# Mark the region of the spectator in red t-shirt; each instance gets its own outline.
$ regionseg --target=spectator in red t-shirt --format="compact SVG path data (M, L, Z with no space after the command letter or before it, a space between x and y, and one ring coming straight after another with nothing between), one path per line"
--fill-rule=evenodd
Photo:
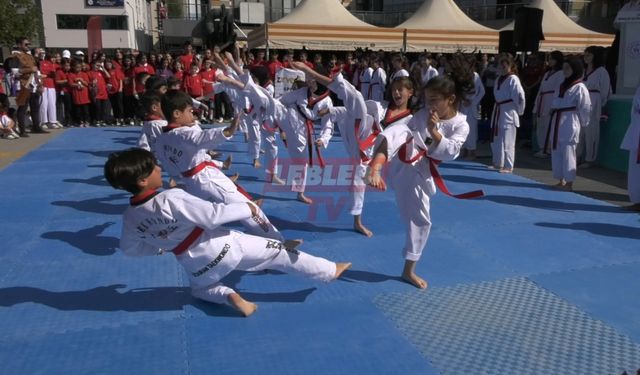
M142 73L146 73L149 75L155 75L155 69L152 65L148 63L147 56L144 54L139 54L138 61L136 66L134 69L135 76L138 77L138 75ZM137 95L141 95L145 90L144 85L140 85L139 82L134 81L134 91Z
M56 71L55 76L55 82L58 95L58 102L61 102L62 111L58 113L57 117L63 120L64 126L68 127L72 125L72 100L70 90L68 83L68 75L71 69L71 65L69 59L64 59L61 64L61 68Z
M119 126L124 124L124 120L123 89L125 76L121 69L117 69L112 59L107 59L105 62L105 68L110 77L107 84L107 89L113 113L114 120L116 125Z
M180 60L175 60L174 63L174 77L178 80L182 82L184 78L184 71L185 67Z
M135 116L137 105L137 95L134 89L134 85L136 78L133 65L131 58L128 56L124 58L122 70L124 75L123 86L123 101L125 124L131 125L135 125Z
M81 127L88 127L89 121L89 110L90 100L88 84L89 86L89 76L84 72L82 70L83 63L74 59L72 65L72 71L68 73L67 77L72 96L72 100L76 110L76 122Z
M177 60L181 63L183 68L186 69L190 67L193 61L194 56L193 53L193 48L190 42L186 41L184 44L184 53L180 56L179 56Z
M91 63L92 67L88 74L89 78L90 94L91 94L93 114L92 123L95 126L103 126L106 124L108 105L108 100L109 98L107 88L107 80L110 80L110 75L104 67L99 58Z
M283 66L281 62L278 60L279 54L277 50L273 50L271 54L270 55L270 59L268 64L267 65L269 72L270 79L275 82L275 75L278 70L282 69Z
M193 98L197 100L202 99L203 95L203 90L202 79L199 73L198 62L191 64L190 70L190 74L185 76L183 80L182 89L187 93Z
M216 76L217 70L213 66L213 61L209 59L205 59L203 63L203 69L200 74L202 80L204 101L207 104L209 116L209 121L213 121L214 111L214 84L216 81Z
M56 103L55 77L56 65L53 61L54 56L49 52L42 61L39 62L40 71L43 88L41 95L40 115L41 127L45 129L51 128L55 129L63 126L57 122Z
M316 68L315 67L315 65L311 62L307 60L308 57L306 52L305 51L301 51L299 55L299 61L310 67L312 69Z

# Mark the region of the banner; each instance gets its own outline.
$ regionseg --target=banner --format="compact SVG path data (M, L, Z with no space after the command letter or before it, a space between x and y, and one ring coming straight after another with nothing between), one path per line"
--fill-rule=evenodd
M123 8L124 6L124 1L126 0L85 0L85 6L88 7L104 7L119 8Z
M275 90L274 96L277 98L281 96L287 92L292 91L292 86L294 81L298 80L305 81L305 74L301 71L296 70L292 69L284 68L276 71Z

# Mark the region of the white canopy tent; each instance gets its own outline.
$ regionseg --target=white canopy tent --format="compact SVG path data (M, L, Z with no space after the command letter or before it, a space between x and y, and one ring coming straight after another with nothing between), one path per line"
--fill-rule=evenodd
M403 30L391 28L381 28L370 25L356 18L337 0L303 0L291 13L274 23L268 23L252 31L248 36L249 48L302 49L303 47L313 50L352 50L359 47L377 50L401 50L403 41Z
M407 52L413 52L425 50L432 52L455 52L459 50L467 51L480 50L484 52L494 52L498 51L499 37L498 31L481 25L470 19L456 4L453 0L426 0L413 16L395 28L398 29L406 29L407 35Z
M592 45L601 46L610 46L614 39L614 35L595 32L587 29L577 24L563 12L553 0L533 0L527 7L542 9L543 11L542 29L545 40L541 41L540 46L540 51L547 51L559 50L563 52L581 52L587 47ZM501 31L514 30L514 21L503 28Z

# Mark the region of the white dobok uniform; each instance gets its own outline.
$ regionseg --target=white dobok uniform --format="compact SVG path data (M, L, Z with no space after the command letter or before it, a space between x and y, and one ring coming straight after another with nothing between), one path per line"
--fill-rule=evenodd
M246 203L217 204L206 201L191 195L180 189L172 189L162 192L151 192L147 196L131 198L131 205L124 213L120 247L126 256L146 256L157 255L163 252L173 252L187 273L193 296L200 299L221 304L228 303L227 297L235 291L224 285L221 280L233 270L254 271L269 269L292 273L322 281L332 281L335 277L336 265L328 260L310 255L294 249L286 249L280 241L244 234L240 232L225 230L219 226L238 220L245 221L251 219L251 211Z
M372 73L368 92L369 90L368 100L373 100L379 102L384 101L384 95L387 82L387 76L385 71L380 66Z
M640 86L636 92L632 102L631 121L621 144L621 149L628 150L629 154L628 181L628 192L631 203L635 204L640 203Z
M550 71L545 74L540 84L540 87L536 97L533 109L533 113L536 118L536 139L539 150L545 153L550 153L549 142L550 137L549 128L549 124L551 113L551 104L554 98L554 94L559 88L565 78L561 69L557 71Z
M469 150L476 150L478 135L478 123L477 119L478 113L478 107L485 94L485 90L480 77L475 71L474 74L474 93L467 98L468 104L464 102L461 106L461 111L466 117L469 128L469 134L463 148Z
M168 125L166 120L162 118L153 116L144 120L142 127L142 131L139 138L137 142L137 147L150 151L155 155L156 153L155 147L156 141L160 134L162 134L162 128Z
M319 117L318 112L323 109L329 109L333 106L328 91L320 97L313 98L306 87L286 93L278 99L281 103L292 110L288 112L288 121L280 125L287 137L287 147L291 160L290 170L293 166L294 170L302 172L294 175L291 182L291 190L295 192L304 192L306 187L307 169L310 164L316 165L320 165L320 149L315 145L314 122L319 120L322 132L327 132L329 127L326 122L330 121L330 116Z
M396 78L401 77L408 77L410 76L407 70L403 69L401 69L396 71L392 74L391 75L389 79L389 83L392 83Z
M507 75L499 78L496 82L493 89L495 100L494 108L491 120L491 144L493 163L494 167L512 169L515 161L515 150L516 132L519 125L519 115L523 115L525 108L525 94L519 79L516 75Z
M380 135L377 142L378 146L384 137L386 141L388 158L391 162L389 173L389 181L395 192L396 200L401 216L407 227L406 240L403 251L404 259L412 261L419 260L428 238L431 226L430 209L430 199L436 192L436 186L431 173L430 158L441 161L453 160L458 156L469 132L469 128L464 115L460 113L448 120L443 120L437 124L438 130L442 135L441 141L436 145L427 145L432 138L427 129L427 123L429 116L429 111L426 107L413 116L408 125L395 125L384 130Z
M550 131L549 147L551 151L553 176L559 180L563 179L568 182L574 182L576 175L576 149L580 136L581 128L585 128L591 126L589 116L591 105L589 93L586 87L583 83L575 83L562 94L561 89L556 90L551 104Z
M584 156L584 162L593 162L597 159L600 134L600 119L602 114L602 110L606 104L611 93L610 76L604 67L598 67L589 74L585 74L584 83L589 91L591 102L591 111L589 125L585 130L581 138L578 150L578 156Z
M175 179L180 178L186 191L202 199L217 203L245 203L251 201L246 195L239 191L237 186L214 164L206 151L229 139L224 134L222 129L211 129L203 130L199 127L193 126L174 127L170 125L163 129L163 133L157 140L158 159L165 170ZM250 234L279 240L283 240L282 234L271 224L264 213L259 208L257 218L244 219L241 222Z
M365 100L369 99L369 91L370 93L369 85L370 85L373 72L373 70L371 67L367 67L361 71L359 78L359 83L360 85L359 90L365 99Z
M426 85L427 82L434 77L439 75L439 74L438 70L433 67L430 64L427 69L423 69L421 73L422 86Z

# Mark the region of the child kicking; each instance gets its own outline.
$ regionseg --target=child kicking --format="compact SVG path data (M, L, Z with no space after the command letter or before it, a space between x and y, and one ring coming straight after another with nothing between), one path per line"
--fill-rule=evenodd
M257 305L244 299L235 291L222 283L224 277L234 270L253 272L268 269L297 274L313 279L327 282L337 279L352 263L335 263L320 257L316 257L286 246L282 242L223 229L221 225L234 221L256 217L259 209L251 202L223 204L207 202L178 189L159 191L162 186L161 170L151 152L141 149L131 149L111 154L104 168L105 177L112 187L133 193L129 205L124 214L120 247L125 254L131 256L146 256L172 252L187 272L193 296L203 300L221 304L229 304L247 317L256 311Z

